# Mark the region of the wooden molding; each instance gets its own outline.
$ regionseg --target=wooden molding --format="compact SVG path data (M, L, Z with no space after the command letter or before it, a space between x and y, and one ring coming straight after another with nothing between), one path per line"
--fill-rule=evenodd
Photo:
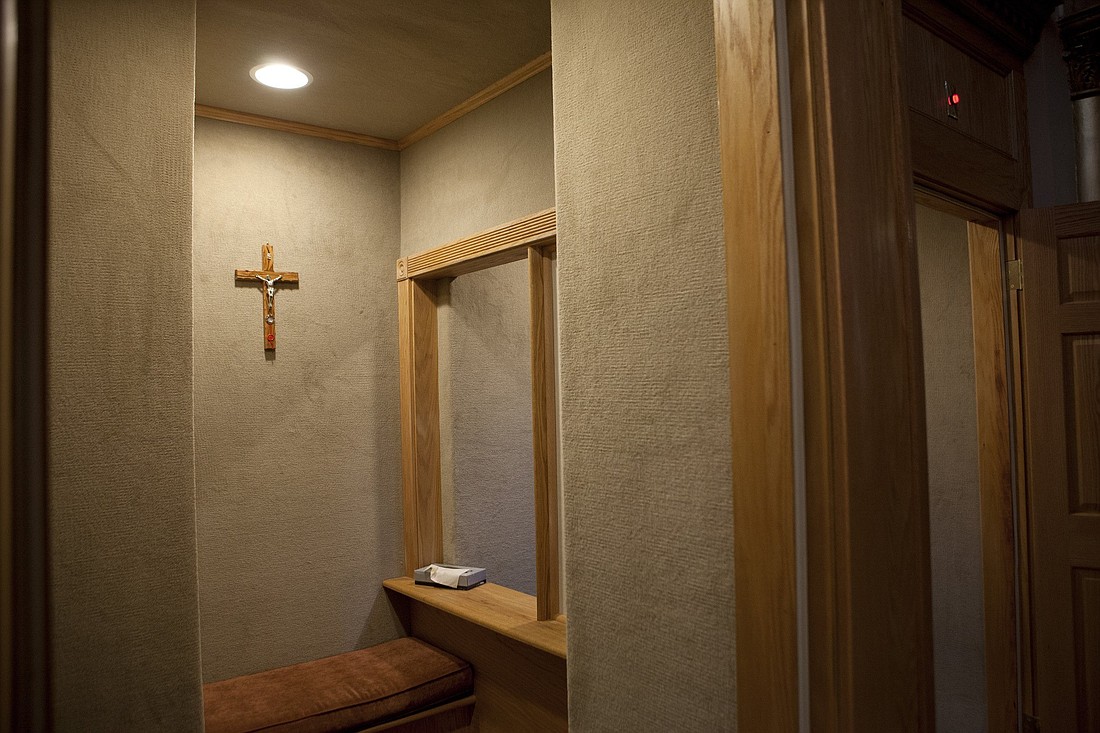
M527 258L527 247L545 245L556 240L556 209L549 209L498 227L398 260L397 265L397 280L405 279L451 277Z
M319 126L205 105L195 103L195 115L199 117L230 122L335 141L355 144L387 150L395 151L400 150L397 141L371 136L365 134Z
M558 445L555 299L553 277L553 261L549 253L538 247L527 247L529 278L532 399L534 467L537 611L538 621L553 620L558 616L561 606L560 550L558 541L559 523Z
M53 651L56 645L51 626L51 599L48 383L49 192L49 107L50 31L49 5L28 0L3 0L0 10L0 278L0 733L54 730Z
M398 141L398 149L402 150L421 140L539 73L551 67L552 63L551 52L547 52L462 102L446 112L405 136Z
M482 90L399 140L388 139L350 131L331 128L195 103L195 116L341 142L356 144L385 150L400 151L421 140L548 68L552 65L551 53L547 52Z
M553 623L561 612L559 559L557 458L558 454L553 254L556 243L556 211L550 209L472 236L397 261L403 471L405 560L406 573L431 562L442 562L442 501L440 491L439 428L436 289L442 279L527 258L528 262L531 332L531 353L537 596L537 620Z
M908 118L901 83L901 0L785 0L791 69L792 145L797 218L805 429L810 729L828 732L928 731L934 729L927 469L920 321L915 249L910 238L913 212L912 171L908 155Z
M1042 30L1059 0L904 0L903 7L906 14L910 14L915 6L927 6L934 4L968 22L1005 50L1021 61L1028 57L1038 42Z
M438 400L438 345L435 282L404 281L398 282L399 350L405 565L406 574L411 577L416 569L430 563L443 561L441 478Z
M1016 587L1013 466L1008 363L1002 266L1004 255L1000 228L997 222L990 225L970 221L968 225L968 238L971 284L978 441L981 447L978 466L981 515L983 593L988 731L1013 730L1018 716Z
M800 715L797 592L796 526L789 284L781 135L779 44L774 2L715 1L719 123L727 281L732 463L736 469L733 494L737 669L752 671L737 675L738 729L755 731L798 731Z

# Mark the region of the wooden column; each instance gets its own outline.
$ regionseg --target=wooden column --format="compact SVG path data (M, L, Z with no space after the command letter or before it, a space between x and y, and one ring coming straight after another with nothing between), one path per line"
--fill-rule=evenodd
M559 524L556 357L556 329L553 275L553 259L537 247L528 247L530 298L532 402L533 426L536 556L537 620L552 620L560 613L560 562L558 542Z
M433 562L443 562L439 421L438 410L438 363L435 282L406 279L398 281L399 355L401 402L405 568L406 576L412 577L415 569Z
M968 229L977 413L979 486L981 509L983 600L985 623L986 690L988 705L988 731L1013 730L1018 719L1016 645L1016 575L1014 533L1012 455L1008 390L1011 382L1007 367L1004 287L1002 272L1004 253L999 225L969 222Z
M737 608L739 726L754 731L918 731L934 727L923 379L915 253L911 237L913 206L905 107L900 86L900 3L896 0L781 0L760 4L716 0L718 86L728 284ZM800 550L804 541L806 592L800 597ZM791 223L796 226L797 254L788 254ZM792 272L798 272L798 298L791 298ZM792 348L792 323L802 362ZM805 500L804 537L799 505ZM790 130L788 156L782 139Z
M901 9L899 0L785 0L790 65L792 152L798 238L805 431L810 724L813 731L922 731L934 729L927 468L922 351L906 107L901 88Z
M799 722L796 527L789 294L780 109L780 83L774 3L716 0L715 7L729 334L731 435L732 453L736 621L738 726L743 731L798 731Z

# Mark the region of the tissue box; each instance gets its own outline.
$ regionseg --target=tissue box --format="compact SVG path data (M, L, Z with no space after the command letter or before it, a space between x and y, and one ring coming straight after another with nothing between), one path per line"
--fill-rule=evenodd
M459 576L458 590L468 590L486 582L486 569L482 568L451 565L440 563L435 563L437 566L464 571ZM428 585L439 587L448 587L433 582L430 577L429 571L430 565L415 570L414 575L415 584Z

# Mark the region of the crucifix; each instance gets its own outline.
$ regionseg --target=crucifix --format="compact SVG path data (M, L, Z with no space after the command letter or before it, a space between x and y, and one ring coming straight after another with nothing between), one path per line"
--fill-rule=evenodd
M263 300L264 350L272 350L276 349L275 336L275 311L274 304L276 285L295 284L299 283L299 276L297 272L276 272L273 267L273 248L271 244L265 243L262 248L262 270L235 270L235 280L240 281L258 281L261 285Z

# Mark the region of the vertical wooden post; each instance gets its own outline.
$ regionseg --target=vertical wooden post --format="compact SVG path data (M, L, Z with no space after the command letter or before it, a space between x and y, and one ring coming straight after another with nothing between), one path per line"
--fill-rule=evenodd
M797 619L796 490L795 484L789 282L781 130L779 43L774 2L715 1L715 15L729 334L731 440L734 475L733 496L738 692L738 723L741 730L794 732L799 729L799 667Z
M968 229L979 455L979 488L981 511L982 557L984 593L986 680L988 707L988 731L1013 730L1018 719L1016 645L1016 582L1011 438L1008 389L1009 385L1002 268L1004 257L1000 228L970 221Z
M434 281L405 280L398 281L399 349L401 404L405 571L410 578L417 567L443 559L438 390L438 369L437 326Z
M49 446L47 405L48 349L47 311L49 198L49 126L50 17L55 5L24 0L0 1L0 733L49 731L53 729L52 659L54 647L50 621Z
M538 247L528 247L531 333L531 354L536 550L537 620L553 620L560 611L560 566L558 532L559 517L556 362L556 330L552 259Z
M798 239L805 431L810 725L815 732L925 731L934 729L927 467L922 350L915 250L912 238L913 201L908 126L901 85L901 0L779 0L785 4L790 84L792 147Z

